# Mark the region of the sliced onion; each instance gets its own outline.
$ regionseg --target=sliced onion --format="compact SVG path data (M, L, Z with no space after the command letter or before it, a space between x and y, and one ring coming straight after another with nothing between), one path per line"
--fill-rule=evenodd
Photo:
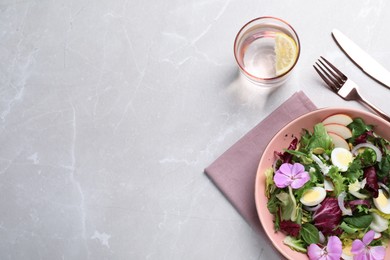
M323 166L324 164L323 163L316 155L312 154L311 157L318 165Z
M321 204L318 204L318 205L311 207L303 205L303 208L308 211L312 212L318 210L321 206Z
M346 193L345 192L341 192L339 196L338 197L338 203L339 207L342 212L343 215L352 215L352 210L350 209L345 208L344 204L344 200L346 196Z
M370 228L376 232L382 232L388 229L389 225L388 220L375 213L371 213L371 214L373 217L373 219L370 225Z
M375 240L381 238L382 234L380 232L376 232L375 230L374 237Z
M323 156L325 160L329 160L330 159L328 155L325 153L323 153Z
M326 166L316 155L312 154L311 155L311 159L315 161L319 166L321 170L324 175L327 175L328 172L330 167Z
M380 150L376 146L371 143L362 143L357 145L352 149L351 153L352 152L355 156L359 149L363 147L370 148L376 153L376 159L379 163L380 162L382 158L382 154Z
M272 167L275 174L277 170L276 168L276 165L278 161L278 159L276 159L276 161L275 159L272 165Z
M383 183L382 182L378 182L379 187L380 186L388 192L386 193L390 193L390 191L388 187Z
M326 239L324 235L320 230L319 233L319 241L321 244L325 243Z
M364 188L367 182L367 180L365 177L362 181L360 186L362 190Z
M368 196L357 191L351 191L350 189L349 193L353 195L355 197L359 199L367 199L368 197Z
M324 180L324 187L326 191L333 191L334 189L334 185L332 181L327 179L326 177Z

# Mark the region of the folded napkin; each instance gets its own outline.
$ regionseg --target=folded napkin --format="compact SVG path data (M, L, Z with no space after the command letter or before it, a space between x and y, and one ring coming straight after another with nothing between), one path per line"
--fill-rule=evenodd
M262 154L267 145L272 138L281 128L294 119L308 112L315 110L317 108L302 91L294 94L280 106L261 122L240 139L209 166L205 170L206 174L227 198L252 228L259 232L263 233L256 209L254 194L257 168Z

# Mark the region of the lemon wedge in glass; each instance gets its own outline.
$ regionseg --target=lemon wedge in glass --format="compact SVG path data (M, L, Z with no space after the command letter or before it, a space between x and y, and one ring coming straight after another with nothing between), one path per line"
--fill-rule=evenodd
M288 71L294 64L297 58L298 53L298 49L296 44L294 40L289 36L287 34L278 32L276 35L275 40L275 48L276 62L275 67L277 76L281 75Z

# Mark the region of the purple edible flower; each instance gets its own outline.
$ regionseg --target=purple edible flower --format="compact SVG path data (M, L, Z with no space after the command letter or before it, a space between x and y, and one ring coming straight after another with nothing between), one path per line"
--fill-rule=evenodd
M369 230L364 236L362 240L357 239L353 241L352 246L351 252L354 254L354 259L361 260L359 259L379 260L383 260L385 255L385 248L382 246L369 246L369 244L373 241L375 233L373 230Z
M290 186L292 187L290 188L296 189L301 188L306 182L310 180L310 175L305 170L303 165L299 163L289 164L291 163L283 163L280 167L276 172L274 176L274 180L275 184L278 188L284 188Z
M337 260L341 259L342 251L342 244L340 240L337 236L330 236L328 240L327 246L323 247L318 246L320 245L315 244L311 244L308 248L308 255L310 260Z

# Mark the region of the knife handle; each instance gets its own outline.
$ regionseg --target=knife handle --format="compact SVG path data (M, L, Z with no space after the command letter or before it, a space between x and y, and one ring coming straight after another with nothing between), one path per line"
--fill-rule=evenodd
M364 98L360 95L359 96L360 100L367 106L376 112L376 113L387 121L390 122L390 116L385 113L380 109L371 103L366 99Z

